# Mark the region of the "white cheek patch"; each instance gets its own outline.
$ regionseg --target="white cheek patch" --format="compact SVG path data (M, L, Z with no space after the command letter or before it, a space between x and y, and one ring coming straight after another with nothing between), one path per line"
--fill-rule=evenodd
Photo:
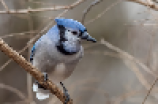
M72 35L74 34L69 31L65 31L65 38L68 40L64 42L64 46L65 50L67 50L69 52L75 52L79 51L80 47L80 43L79 45L80 41L79 43L80 38L79 40L78 35Z
M74 35L70 32L66 31L65 33L65 37L70 41L76 41L80 38L76 37L79 35Z

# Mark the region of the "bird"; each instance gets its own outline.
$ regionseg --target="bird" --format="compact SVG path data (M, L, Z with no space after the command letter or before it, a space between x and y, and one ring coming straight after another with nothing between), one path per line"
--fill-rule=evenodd
M43 73L45 82L48 78L57 85L61 85L63 88L64 93L66 97L66 99L65 104L70 100L69 95L66 88L62 82L64 80L70 76L83 56L84 55L84 51L83 47L81 43L81 40L85 40L93 42L97 42L96 39L91 36L90 35L87 31L86 27L81 23L76 20L72 19L60 18L56 18L54 19L56 23L53 27L52 27L43 35L36 41L31 50L30 55L30 61L32 64L34 66ZM36 98L39 100L44 100L48 98L49 98L49 91L39 84L36 80L33 84L33 90L36 94Z

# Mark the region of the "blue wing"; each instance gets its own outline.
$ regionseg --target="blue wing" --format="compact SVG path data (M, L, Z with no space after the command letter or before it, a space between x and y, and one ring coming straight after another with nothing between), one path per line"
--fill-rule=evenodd
M42 37L38 39L33 46L31 50L30 58L30 62L34 61L33 60L33 58L35 53L36 47L37 49L38 42L40 42Z
M37 44L34 44L31 50L30 58L30 62L32 62L35 51L35 45Z

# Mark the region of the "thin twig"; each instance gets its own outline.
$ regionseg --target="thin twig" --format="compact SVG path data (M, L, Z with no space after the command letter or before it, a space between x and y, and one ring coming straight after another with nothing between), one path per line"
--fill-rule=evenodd
M128 1L137 3L142 5L147 6L153 9L154 10L158 11L158 5L151 1L152 0L148 0L148 2L147 2L140 0L126 0ZM104 11L99 14L93 19L92 19L85 23L86 25L93 22L104 15L107 11L108 11L113 7L115 6L122 1L124 0L119 0L117 1L110 6L104 10L102 10ZM85 17L84 16L84 18L85 18ZM82 19L82 21L83 21L83 20Z
M154 81L147 93L142 103L143 104L145 104L146 101L151 92L155 85L158 80L158 76Z
M2 39L7 38L17 36L17 37L29 34L33 34L37 33L37 30L30 30L32 31L28 31L20 33L13 33L6 35L0 36L0 38L4 38Z
M5 2L3 1L5 0L0 0L0 1L6 10L7 11L9 11L9 9Z
M104 10L94 18L85 23L85 25L89 25L88 24L93 22L104 15L104 14L118 4L122 1L124 0L118 0L111 5L108 7L104 9L106 10Z
M88 7L88 8L84 10L81 22L84 24L84 21L87 14L91 9L92 7L98 4L104 0L96 0L92 2Z
M108 48L113 50L117 52L125 57L126 57L130 60L133 61L139 65L147 72L156 78L157 76L154 72L149 69L151 68L149 68L144 64L134 57L128 53L113 45L103 39L101 40L101 44L102 44L108 47Z
M50 3L45 3L45 1L41 2L39 1L29 0L29 2L42 5L50 6L54 6L54 4L49 2Z
M1 71L13 60L11 59L9 59L8 61L3 64L0 68L0 72Z
M150 0L151 1L144 2L146 1L140 0L126 0L128 1L138 3L141 5L147 6L151 8L156 11L158 11L158 5Z
M0 88L8 90L16 94L18 95L16 96L18 96L23 100L27 99L26 98L26 96L20 91L19 90L8 85L6 85L2 83L0 83Z
M27 60L21 55L20 55L14 50L10 47L0 38L0 50L10 57L11 58L18 64L34 77L43 87L49 90L50 90L51 93L55 95L64 103L66 99L66 98L59 88L58 87L48 79L47 81L44 81L44 77L42 73L37 69L33 66L32 65L31 63L27 62ZM72 104L72 100L71 98L68 102L68 104Z
M55 6L51 8L40 8L34 9L30 8L26 9L21 9L15 10L11 9L8 11L0 11L0 14L26 14L35 12L39 12L50 11L55 11L65 9L71 8L71 6Z
M19 9L17 10L11 9L8 11L0 11L0 14L7 14L5 13L10 14L26 14L34 12L38 12L49 11L55 11L65 9L71 9L78 5L84 1L86 0L78 0L78 1L72 4L73 5L65 6L55 6L51 8L52 7L46 8L39 8L35 9L31 8L25 9Z
M135 95L142 93L144 93L145 90L136 91L138 90L135 91L135 90L132 91L130 91L120 95L120 96L114 99L113 104L121 104L121 102Z
M150 89L150 83L148 83L148 82L144 76L143 73L140 72L140 70L136 64L136 63L133 62L128 60L125 58L124 57L123 61L125 64L127 66L135 73L138 79L144 87L148 90Z

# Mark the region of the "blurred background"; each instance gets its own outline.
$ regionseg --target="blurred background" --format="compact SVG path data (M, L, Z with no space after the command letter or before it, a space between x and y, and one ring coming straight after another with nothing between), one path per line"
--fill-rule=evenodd
M89 33L99 41L95 45L90 42L82 42L85 50L84 58L81 60L76 69L70 77L64 81L64 83L68 90L74 104L142 104L144 99L156 78L158 73L158 37L157 35L158 31L157 27L158 23L157 2L153 0L84 0L0 0L0 37L14 49L28 59L30 53L29 52L32 45L31 41L38 39L43 34L52 26L55 25L54 18L59 17L70 18L75 19L81 22L86 26ZM63 104L55 96L45 101L38 101L35 97L35 95L32 91L32 79L30 75L16 63L9 58L4 53L0 52L0 104ZM157 104L158 100L158 86L155 84L150 94L144 104ZM57 10L49 10L48 8L52 8L56 6L73 6L69 8ZM38 11L29 12L30 8L31 8ZM42 11L41 8L47 8ZM29 44L29 48L25 47ZM157 6L150 8L153 5ZM147 7L143 5L148 4ZM14 10L20 10L18 11L12 11Z

